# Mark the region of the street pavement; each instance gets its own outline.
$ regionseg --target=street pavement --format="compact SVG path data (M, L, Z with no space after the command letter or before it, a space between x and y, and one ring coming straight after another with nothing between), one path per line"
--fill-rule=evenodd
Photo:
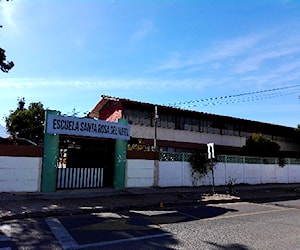
M57 216L87 214L94 212L111 212L131 209L172 207L208 204L227 203L240 201L261 202L300 199L300 183L296 184L275 184L253 185L235 185L231 193L227 186L221 186L215 187L215 192L213 195L211 186L193 187L151 188L129 188L122 190L115 190L111 188L76 190L63 190L52 193L0 193L0 222L16 219L25 218L41 218Z

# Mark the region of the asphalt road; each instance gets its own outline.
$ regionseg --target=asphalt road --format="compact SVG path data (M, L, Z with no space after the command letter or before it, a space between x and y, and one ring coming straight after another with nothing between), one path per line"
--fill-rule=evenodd
M112 213L104 213L76 216L68 216L56 218L14 220L0 224L0 250L19 249L300 249L300 200L287 201L270 203L251 203L243 202L191 207L182 207L175 209L164 208L157 210L135 210Z

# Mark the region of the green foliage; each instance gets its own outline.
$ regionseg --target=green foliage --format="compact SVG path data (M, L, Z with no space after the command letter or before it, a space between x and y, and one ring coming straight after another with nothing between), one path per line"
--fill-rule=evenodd
M1 48L0 49L0 68L3 72L7 73L8 71L14 67L14 63L11 61L12 62L6 61L6 59L5 50ZM0 25L0 28L2 28L2 25ZM6 0L7 2L10 0ZM1 3L1 0L0 1Z
M7 73L8 71L14 67L14 63L12 62L10 62L6 61L6 59L5 50L1 48L0 49L0 68L3 72Z
M279 157L278 160L278 165L283 168L286 164L286 160L282 157Z
M217 161L214 159L212 160L207 158L207 155L199 151L195 151L190 158L190 162L192 169L193 185L196 186L198 185L198 181L202 178L206 176L210 171L212 172L213 182L213 194L214 192L214 167Z
M190 163L192 168L192 174L196 174L202 177L206 176L210 170L210 165L206 155L200 152L201 151L197 151L193 153L190 159Z
M24 98L19 100L17 109L14 111L10 111L9 117L5 117L6 127L8 132L12 135L22 138L28 139L38 144L43 142L43 136L44 126L45 110L41 102L34 102L29 104L28 109L24 108L25 102Z
M193 185L197 185L196 184L200 179L204 177L211 171L213 171L213 169L216 163L216 161L214 158L212 161L206 157L208 156L200 151L195 151L190 158L190 162L192 169Z
M275 142L270 139L265 137L260 134L256 133L254 133L248 138L247 139L246 144L243 148L243 152L247 155L256 156L266 157L275 156L279 156L280 146L279 144Z

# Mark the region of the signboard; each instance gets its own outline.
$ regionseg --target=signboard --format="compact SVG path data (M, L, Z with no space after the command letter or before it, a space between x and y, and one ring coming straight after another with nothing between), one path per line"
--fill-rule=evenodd
M215 158L214 151L214 143L207 143L208 153L208 159L210 159Z
M129 125L122 124L109 122L101 120L96 120L88 118L81 118L49 114L47 122L46 132L50 134L60 134L67 135L84 136L102 138L108 138L126 140L130 140L130 129Z

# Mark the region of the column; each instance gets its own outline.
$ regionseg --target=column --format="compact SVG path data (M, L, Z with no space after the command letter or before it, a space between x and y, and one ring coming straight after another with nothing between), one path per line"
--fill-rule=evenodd
M127 152L127 145L128 141L124 140L117 139L115 143L115 154L114 173L114 188L117 189L124 189L125 187L126 170ZM118 123L125 125L128 123L126 119L120 119L119 118Z
M52 114L57 115L60 113L58 111L46 110L45 117L44 139L43 157L42 170L41 191L44 192L55 192L56 190L56 179L57 171L56 167L57 163L57 159L59 151L59 135L49 134L46 131L48 118L48 114Z

